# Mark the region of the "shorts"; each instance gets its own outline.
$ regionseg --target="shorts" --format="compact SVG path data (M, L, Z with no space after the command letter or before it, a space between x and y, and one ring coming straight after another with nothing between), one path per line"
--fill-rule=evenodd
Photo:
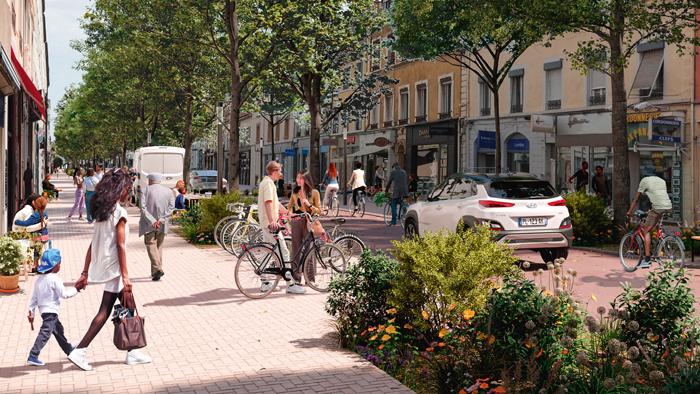
M661 210L657 209L651 209L648 213L645 224L653 228L658 224L660 220L663 213L670 213L673 211L670 209Z
M123 282L121 275L116 278L104 283L105 287L104 288L105 293L106 292L119 294L124 287ZM89 284L101 284L99 283L89 282Z

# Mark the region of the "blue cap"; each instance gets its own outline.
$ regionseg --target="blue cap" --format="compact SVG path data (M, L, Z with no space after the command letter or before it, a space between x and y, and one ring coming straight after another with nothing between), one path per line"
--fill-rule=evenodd
M656 176L656 171L657 169L655 165L650 164L643 167L642 168L642 174L646 176Z
M41 261L37 268L37 271L43 273L47 272L53 269L57 264L61 262L61 257L59 249L49 249L44 251L41 258Z

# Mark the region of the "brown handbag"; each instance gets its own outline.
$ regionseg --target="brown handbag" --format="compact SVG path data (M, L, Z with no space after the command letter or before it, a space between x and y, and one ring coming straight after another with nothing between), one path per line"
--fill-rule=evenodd
M113 340L114 345L120 350L130 350L139 349L147 346L145 331L145 317L139 316L133 294L134 293L130 292L124 292L122 301L123 307L129 310L133 310L132 317L125 317L115 321L115 328Z
M326 233L320 221L317 221L309 225L309 224L311 220L307 217L306 218L307 224L315 237L322 236ZM311 212L307 212L307 211L306 207L302 204L301 208L303 212L308 213L311 215ZM313 195L312 193L312 197L313 199Z

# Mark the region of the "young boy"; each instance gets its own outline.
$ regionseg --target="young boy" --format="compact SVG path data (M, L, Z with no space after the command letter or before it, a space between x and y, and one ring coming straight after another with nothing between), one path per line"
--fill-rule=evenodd
M29 364L40 366L45 364L37 358L53 333L66 356L70 354L73 347L64 336L64 329L58 318L61 298L70 298L75 296L79 291L75 288L66 291L60 277L56 274L60 271L61 263L60 251L56 249L49 249L44 252L41 258L41 262L37 270L41 274L35 282L33 293L29 307L28 319L33 325L34 319L34 309L38 306L43 322L37 338L27 361Z

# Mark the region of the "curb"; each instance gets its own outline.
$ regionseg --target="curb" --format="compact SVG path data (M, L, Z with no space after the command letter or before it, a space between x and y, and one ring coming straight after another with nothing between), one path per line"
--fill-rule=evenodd
M579 247L575 247L573 246L569 249L574 250L583 251L618 256L618 252L610 251L602 249L593 248ZM700 258L698 262L691 262L690 257L686 255L685 267L688 268L700 269Z

